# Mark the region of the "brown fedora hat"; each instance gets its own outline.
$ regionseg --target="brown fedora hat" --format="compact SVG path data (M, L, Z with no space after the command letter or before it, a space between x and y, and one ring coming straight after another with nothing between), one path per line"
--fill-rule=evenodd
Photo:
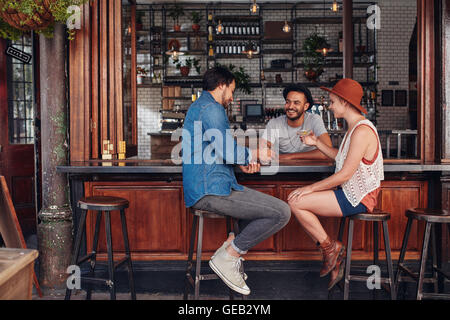
M368 113L366 109L361 106L361 101L363 97L364 92L362 87L357 81L347 78L345 78L338 81L335 86L331 89L324 87L319 87L322 89L338 96L348 102L360 111L366 114Z

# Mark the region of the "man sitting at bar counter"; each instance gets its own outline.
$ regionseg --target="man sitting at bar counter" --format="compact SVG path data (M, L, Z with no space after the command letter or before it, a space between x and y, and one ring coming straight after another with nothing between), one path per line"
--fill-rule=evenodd
M217 67L208 70L203 77L203 94L189 108L184 122L182 146L183 158L183 181L185 206L229 216L239 220L240 233L236 237L232 234L214 254L209 262L211 269L232 289L244 295L248 295L250 291L240 270L242 260L241 255L246 254L248 250L279 231L289 222L291 213L290 208L284 201L274 197L238 184L234 172L234 165L238 165L244 173L251 174L260 171L260 165L257 160L270 161L270 150L251 150L238 144L233 138L229 130L230 126L225 109L233 100L233 93L236 85L234 76L227 68Z
M329 160L326 156L315 147L308 146L301 141L300 137L308 135L312 132L319 140L328 146L332 148L332 143L321 117L312 113L306 112L314 103L311 93L306 87L296 84L292 84L284 89L283 94L285 101L285 110L286 114L269 121L261 138L263 144L266 142L269 148L273 143L278 143L280 161L287 160L315 159L320 160Z

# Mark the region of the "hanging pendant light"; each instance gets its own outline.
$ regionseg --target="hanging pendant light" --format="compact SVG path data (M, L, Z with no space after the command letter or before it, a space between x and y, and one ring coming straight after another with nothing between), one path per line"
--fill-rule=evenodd
M292 30L291 29L290 24L289 26L287 19L288 21L287 13L286 16L285 23L282 29L283 32L288 33ZM287 3L286 4L287 6Z
M174 39L172 39L169 43L168 48L169 46L170 50L166 51L166 55L170 55L174 61L177 61L179 56L184 55L184 52L181 52L179 51L181 46L178 40Z
M285 22L285 23L282 29L284 31L282 32L289 33L291 30L291 28L286 19Z
M339 12L339 6L337 2L337 0L334 0L332 6L331 10L334 12Z
M250 8L251 15L252 14L258 14L259 10L259 7L257 3L256 4L256 0L253 0L253 2Z
M316 50L316 52L318 52L322 54L323 56L327 56L327 54L334 51L334 50L327 45L321 48Z
M324 40L322 44L322 45L323 46L315 51L321 53L325 58L328 54L329 53L334 51L329 45L326 40L326 36L325 27L323 36ZM323 14L324 18L326 17L325 10L325 0L323 2Z
M252 59L254 55L256 52L255 46L251 42L247 44L246 43L245 50L241 52L247 55L247 58Z

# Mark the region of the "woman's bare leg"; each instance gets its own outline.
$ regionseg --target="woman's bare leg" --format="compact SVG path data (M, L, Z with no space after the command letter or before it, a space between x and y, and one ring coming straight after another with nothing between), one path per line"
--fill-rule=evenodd
M331 190L316 192L306 195L295 201L288 201L292 212L303 227L308 235L316 242L322 243L328 236L317 216L332 217L342 217L342 212L333 191Z

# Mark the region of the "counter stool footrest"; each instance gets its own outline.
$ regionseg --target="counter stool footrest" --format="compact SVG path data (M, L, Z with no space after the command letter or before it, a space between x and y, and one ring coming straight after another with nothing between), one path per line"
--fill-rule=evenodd
M215 280L220 278L215 274L204 274L199 276L200 280Z
M100 282L108 286L112 285L112 281L110 279L102 278L101 278L83 277L85 276L81 277L81 280L91 282Z
M409 267L406 267L403 263L399 263L398 266L398 268L407 273L409 277L415 279L417 281L419 277L417 272L412 271Z
M368 278L367 276L351 275L350 274L349 279L350 281L354 281L367 282ZM378 279L380 280L380 282L386 283L390 283L390 279L388 278L382 277Z
M418 272L416 272L412 271L409 267L407 267L403 264L399 264L398 267L403 271L407 273L407 275L404 275L399 278L399 281L406 281L409 279L410 281L408 282L417 282L419 278L419 276ZM427 277L423 279L424 284L425 283L433 283L437 280L436 279L428 277ZM436 271L438 271L437 268Z
M116 269L129 260L130 258L127 254L126 256L115 262L114 263L114 269Z
M96 254L95 252L92 252L88 254L79 259L76 264L79 265L82 263L83 263L88 260L93 258Z
M450 280L450 274L449 274L441 269L439 268L435 268L433 267L434 270L439 273L448 280Z
M450 296L449 294L429 293L422 293L422 299L427 299L434 300L432 299L439 300L450 300Z

